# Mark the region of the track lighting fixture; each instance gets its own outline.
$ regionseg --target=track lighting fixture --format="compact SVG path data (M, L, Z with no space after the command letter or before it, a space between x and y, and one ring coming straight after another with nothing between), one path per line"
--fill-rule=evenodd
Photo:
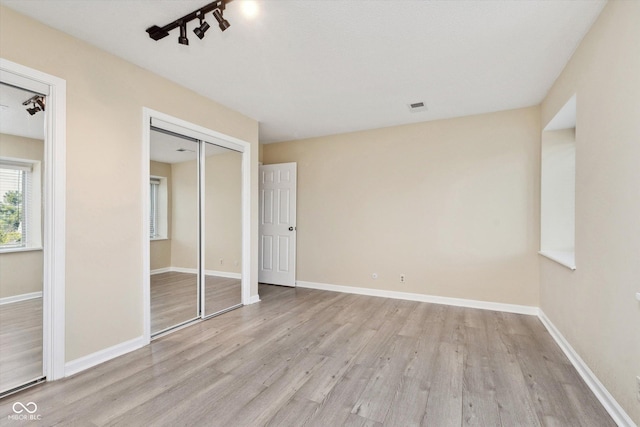
M30 98L22 103L23 106L27 106L31 103L31 106L26 108L26 110L30 115L34 115L40 111L45 111L45 97L42 95L35 95Z
M213 11L214 18L215 17L219 24L219 27L221 31L225 31L230 26L229 22L225 19L224 19L220 10L218 9L217 9Z
M200 26L195 28L193 31L195 34L199 39L203 39L204 36L206 32L210 27L210 26L204 19L203 15L200 15L199 18L200 22Z
M189 45L189 41L187 37L186 36L186 23L181 23L180 26L180 30L179 43L183 45Z
M203 39L210 26L204 19L205 15L210 12L213 12L213 15L217 21L221 31L224 31L231 26L228 21L223 17L223 13L226 3L232 0L217 0L209 4L162 27L156 26L149 27L146 31L153 40L159 40L169 35L170 31L176 28L180 29L179 43L183 45L188 45L189 43L187 36L187 23L198 18L201 24L193 30L195 34L199 39Z

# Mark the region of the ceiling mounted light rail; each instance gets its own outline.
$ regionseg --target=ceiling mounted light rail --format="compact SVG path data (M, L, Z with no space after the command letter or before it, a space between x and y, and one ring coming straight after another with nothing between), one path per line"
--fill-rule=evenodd
M169 35L170 31L176 28L180 28L180 33L178 42L183 45L188 45L189 41L187 37L187 23L198 18L200 25L193 30L195 34L199 39L203 39L210 26L205 20L205 14L211 12L218 23L220 30L225 31L230 25L228 21L222 16L227 2L232 0L217 0L162 27L155 25L145 30L153 40L159 40Z

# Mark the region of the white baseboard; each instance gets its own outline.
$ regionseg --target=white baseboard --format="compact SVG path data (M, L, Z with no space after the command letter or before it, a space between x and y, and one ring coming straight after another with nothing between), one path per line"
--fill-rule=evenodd
M182 273L197 274L197 268L170 267L152 270L150 274L152 275L164 273L169 272L177 272ZM227 278L236 279L241 280L241 273L228 272L213 270L205 270L205 276L213 276Z
M172 271L170 266L165 268L163 268L152 270L150 271L150 275L153 275L165 273Z
M140 336L131 340L127 341L82 357L66 363L65 366L65 376L67 377L75 374L107 361L125 354L143 347L145 344L144 337Z
M241 273L227 272L212 270L205 270L205 275L208 276L215 276L219 277L235 279L240 280L242 279Z
M591 390L619 427L637 427L635 423L618 403L587 365L584 361L545 314L541 309L538 316L543 324Z
M39 292L35 292L23 294L0 298L0 305L8 304L42 297L44 292L40 291Z
M538 307L500 303L436 296L421 294L356 287L327 284L303 281L295 281L298 287L339 292L363 295L415 301L463 307L530 315L538 315L539 311Z
M250 297L248 303L244 305L248 305L253 304L260 302L260 300L259 295L255 295Z

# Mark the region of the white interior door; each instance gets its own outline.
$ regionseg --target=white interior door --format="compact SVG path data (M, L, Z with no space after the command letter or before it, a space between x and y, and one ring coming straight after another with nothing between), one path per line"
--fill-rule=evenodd
M260 180L259 184L260 202L260 233L259 282L264 283L288 286L295 286L296 244L296 179L297 163L285 163L270 165L260 166Z

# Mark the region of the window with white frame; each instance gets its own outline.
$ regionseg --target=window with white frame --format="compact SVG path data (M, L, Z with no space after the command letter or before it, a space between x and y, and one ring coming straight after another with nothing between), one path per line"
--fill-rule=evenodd
M149 222L150 226L149 233L151 240L159 240L168 238L168 208L167 185L167 178L164 177L150 176L150 215Z
M41 185L40 162L22 159L0 158L0 252L29 249L37 249L41 247Z

